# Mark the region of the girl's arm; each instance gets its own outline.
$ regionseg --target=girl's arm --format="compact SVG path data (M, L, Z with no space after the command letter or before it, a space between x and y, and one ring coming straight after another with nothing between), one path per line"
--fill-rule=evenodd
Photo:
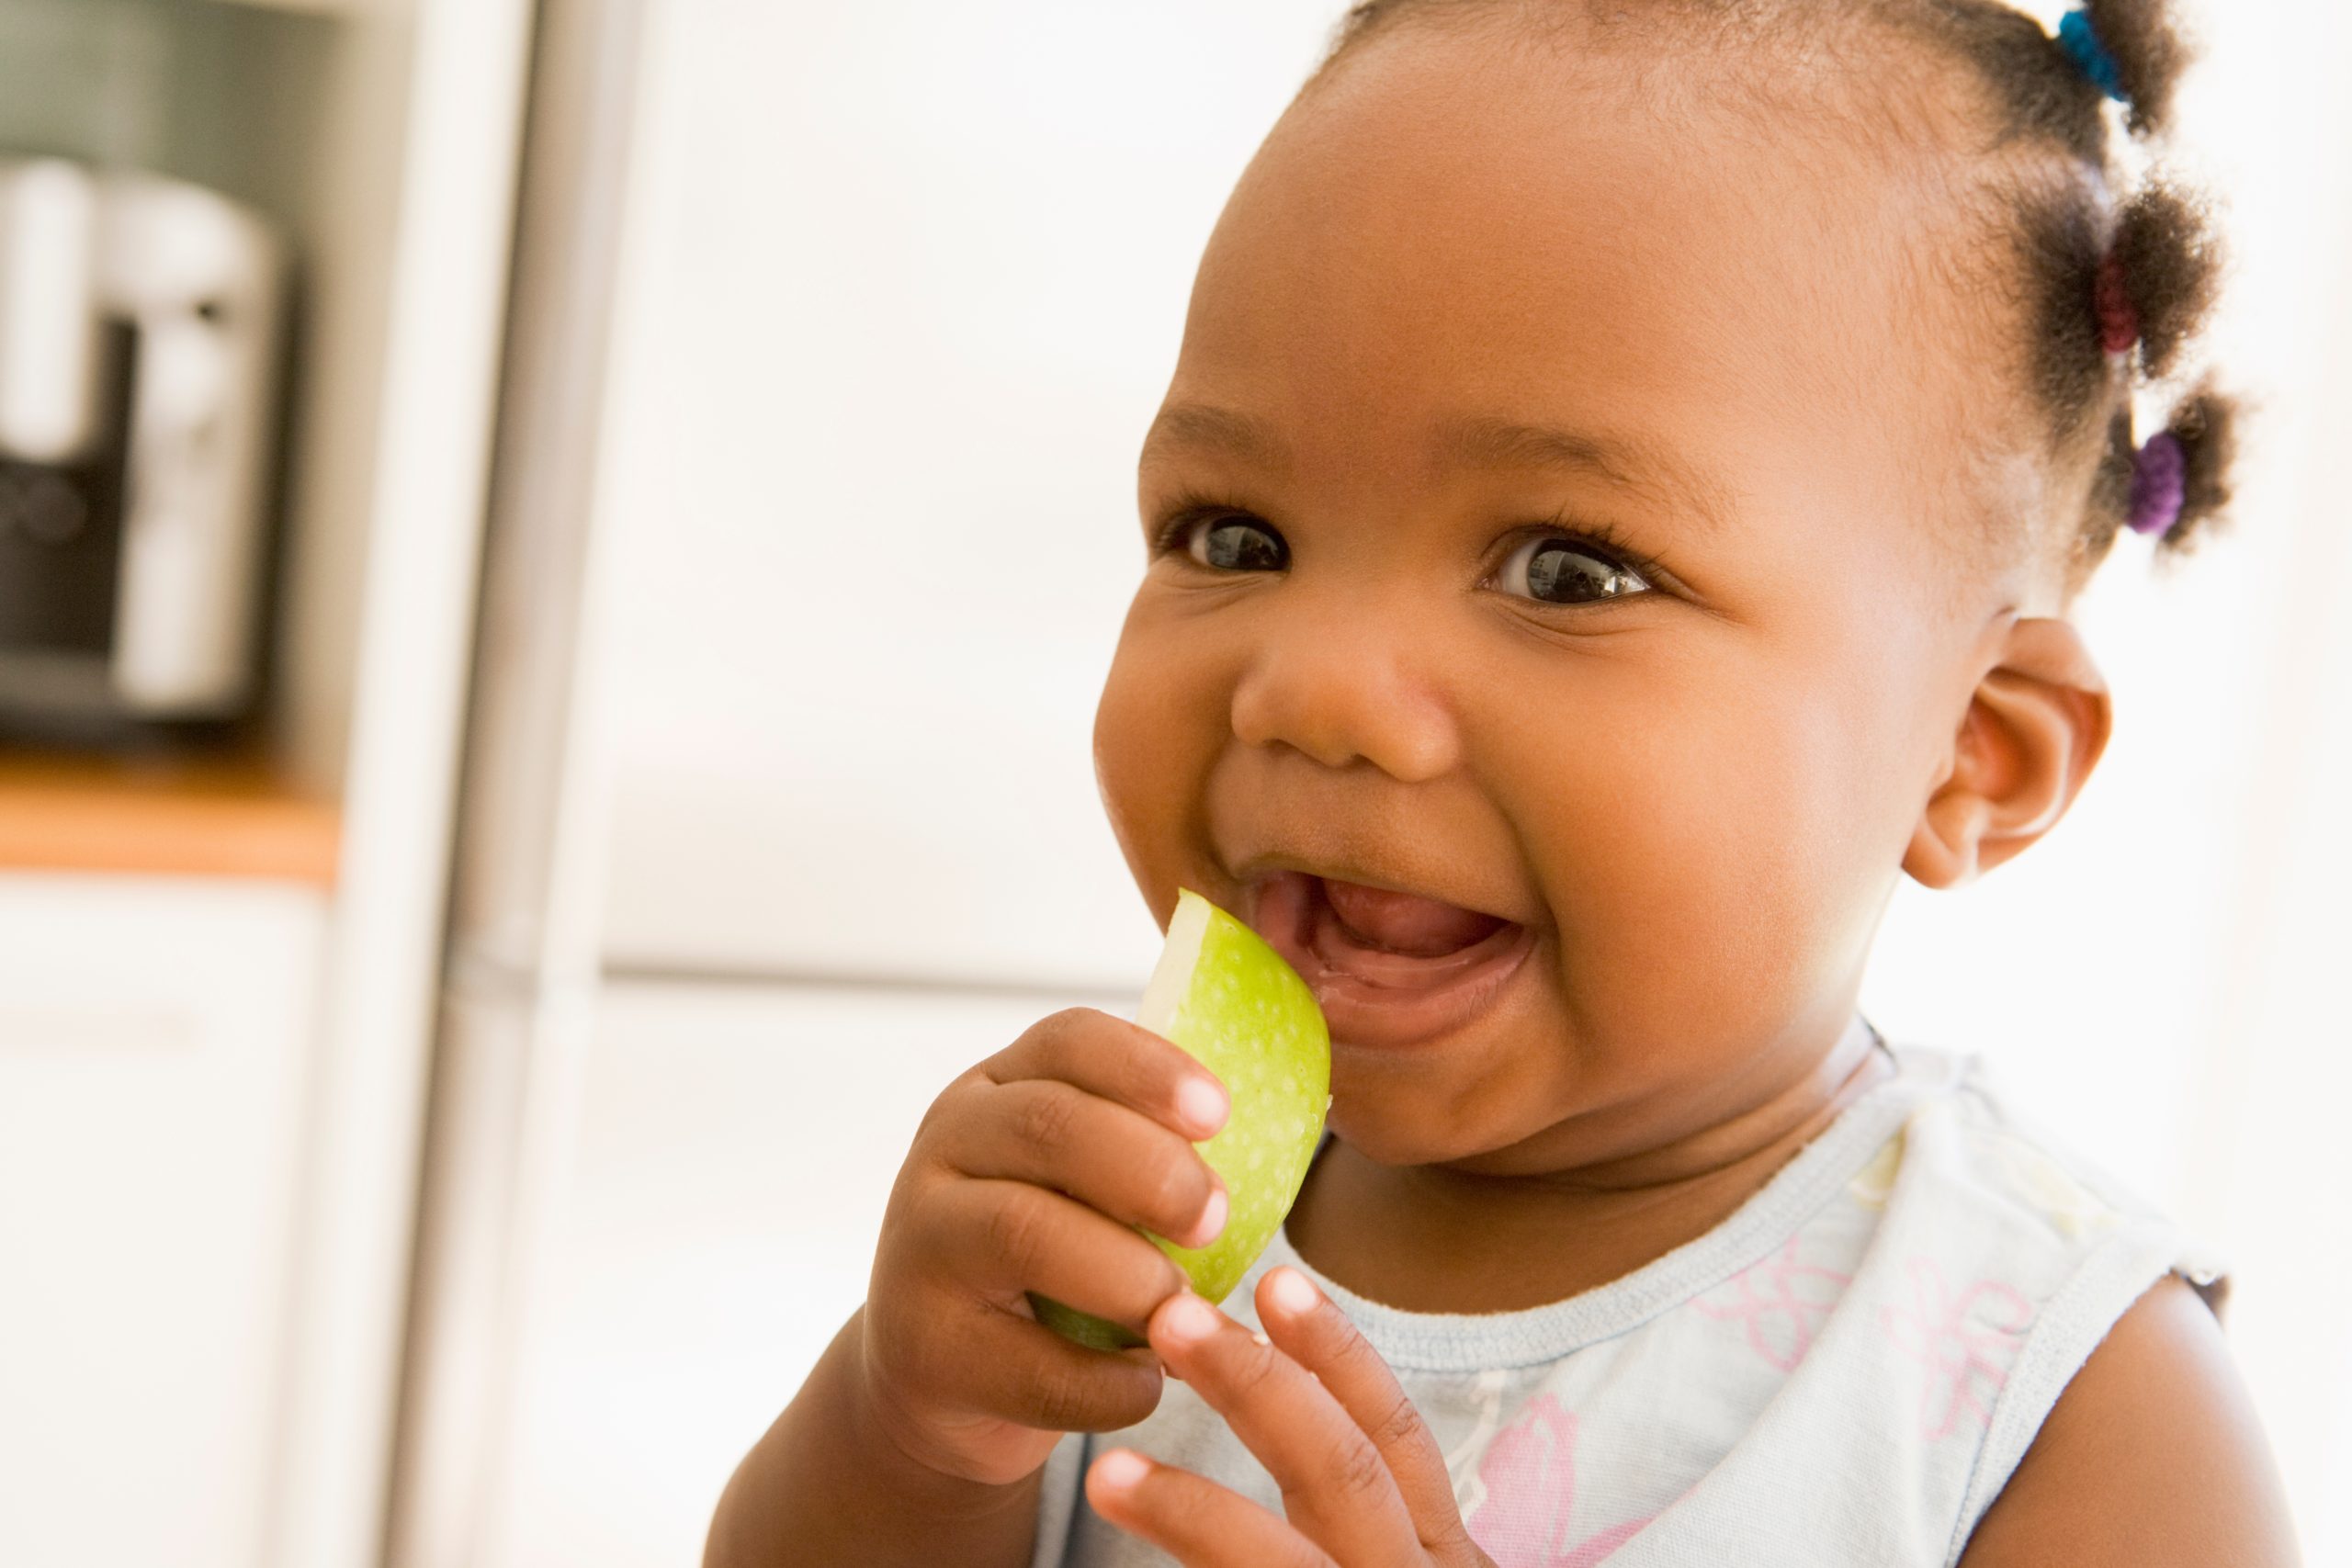
M1038 1294L1139 1333L1156 1308L1185 1286L1185 1275L1143 1232L1204 1247L1220 1230L1228 1208L1195 1143L1215 1134L1229 1109L1225 1090L1190 1055L1163 1038L1095 1010L1074 1007L1050 1016L948 1085L920 1123L887 1206L866 1299L729 1483L709 1531L706 1568L1022 1568L1031 1552L1042 1467L1063 1432L1120 1429L1148 1416L1162 1392L1162 1368L1148 1349L1089 1349L1041 1325L1029 1303Z
M796 1397L739 1467L718 1506L706 1548L705 1568L782 1568L783 1564L876 1568L1024 1568L1030 1560L1040 1483L1038 1473L1001 1487L950 1477L912 1461L877 1426L859 1382L862 1308L836 1337Z
M2168 1275L2129 1309L2064 1392L2007 1484L1985 1514L1963 1555L1960 1568L2018 1568L2064 1562L2073 1568L2293 1568L2300 1561L2283 1491L2246 1392L2212 1314L2182 1280Z

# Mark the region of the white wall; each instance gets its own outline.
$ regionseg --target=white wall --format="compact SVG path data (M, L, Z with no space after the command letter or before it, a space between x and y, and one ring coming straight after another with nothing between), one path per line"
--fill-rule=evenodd
M505 1562L648 1562L686 1556L726 1468L852 1300L884 1184L927 1092L1071 991L1132 987L1156 943L1097 807L1086 744L1094 694L1140 560L1130 493L1135 449L1171 362L1192 265L1228 184L1316 53L1340 0L1025 0L1018 5L668 0L656 7L644 158L620 327L613 728L619 745L608 955L621 969L767 976L764 988L628 985L616 991L587 1074L587 1127L532 1340ZM2352 1288L2332 1156L2352 1035L2328 989L2347 928L2334 904L2352 858L2335 803L2352 791L2352 646L2330 615L2352 572L2329 464L2352 412L2345 172L2352 148L2335 89L2352 56L2346 23L2322 0L2230 0L2183 128L2233 204L2240 276L2223 343L2232 371L2268 404L2236 533L2165 575L2127 539L2082 612L2118 695L2119 738L2075 819L2027 858L1963 895L1897 899L1866 1002L1893 1032L1984 1049L2029 1107L2232 1251L2241 1272L2233 1331L2301 1507L2312 1561L2352 1560L2352 1333L2335 1306ZM841 976L1031 987L1011 995L812 988Z
M1094 694L1143 554L1133 499L1135 455L1174 358L1192 270L1230 181L1319 51L1332 0L1224 0L1182 6L1068 0L984 6L871 0L854 6L678 0L658 9L646 176L619 352L628 368L614 417L629 520L617 548L618 803L609 950L619 962L808 973L1125 982L1158 945L1096 804L1087 740Z

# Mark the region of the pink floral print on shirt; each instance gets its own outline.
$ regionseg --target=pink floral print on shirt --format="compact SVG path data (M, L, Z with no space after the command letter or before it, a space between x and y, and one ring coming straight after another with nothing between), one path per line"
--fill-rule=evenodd
M1650 1521L1646 1517L1606 1528L1571 1545L1569 1536L1577 1522L1578 1418L1547 1393L1532 1399L1523 1415L1498 1435L1480 1461L1477 1476L1486 1498L1466 1523L1471 1536L1500 1568L1589 1568L1601 1562Z
M1879 1319L1891 1342L1922 1366L1921 1431L1929 1440L1944 1438L1964 1426L1980 1432L1989 1421L1993 1401L2006 1382L2007 1371L2034 1316L2034 1306L2017 1290L1994 1279L1979 1280L1955 1294L1939 1265L1929 1256L1914 1256L1905 1265L1914 1297L1910 1308L1882 1307Z
M1692 1303L1699 1313L1713 1319L1742 1323L1748 1346L1771 1367L1784 1373L1794 1371L1850 1281L1851 1275L1797 1261L1798 1235L1792 1235L1781 1249L1747 1268L1713 1292Z

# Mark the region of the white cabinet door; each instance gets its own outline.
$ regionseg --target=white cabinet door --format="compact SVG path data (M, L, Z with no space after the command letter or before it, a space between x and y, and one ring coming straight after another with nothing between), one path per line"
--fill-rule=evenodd
M302 1062L312 1018L325 901L315 890L274 885L0 874L0 1561L15 1568L250 1568L262 1555L296 1184Z
M1097 804L1089 742L1095 697L1145 555L1134 499L1136 451L1172 368L1193 269L1232 180L1317 58L1342 0L1017 0L975 6L918 0L670 0L650 9L637 184L626 232L602 510L615 525L610 668L618 765L608 950L626 966L831 976L949 976L988 984L1124 984L1148 965L1158 938Z
M780 1410L831 1336L865 1296L873 1245L889 1188L922 1111L948 1081L1069 998L867 989L624 986L607 990L580 1089L577 1144L548 1229L528 1317L503 1502L486 1568L644 1568L696 1562L713 1504L736 1461Z

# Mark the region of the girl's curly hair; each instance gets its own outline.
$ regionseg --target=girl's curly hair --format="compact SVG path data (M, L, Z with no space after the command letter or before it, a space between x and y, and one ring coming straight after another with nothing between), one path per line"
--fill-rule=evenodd
M2082 178L2008 182L1998 188L2013 283L2033 340L2020 356L2055 447L2095 438L2103 445L2064 569L2069 592L2085 582L2130 517L2140 439L2133 423L2135 394L2170 384L2204 327L2216 298L2221 259L2204 198L2161 170L2157 159L2170 127L2177 85L2191 56L2165 0L2089 0L2084 8L2108 85L2125 107L2110 118L2102 88L2063 39L2001 0L1849 0L1806 6L1804 17L1775 0L1358 0L1340 21L1322 71L1402 20L1439 21L1511 9L1535 14L1571 11L1612 27L1655 17L1733 23L1774 10L1785 28L1819 28L1825 13L1879 24L1962 65L1981 85L1997 123L1987 155L2038 149L2073 162ZM2178 397L2165 425L2185 459L2181 508L2159 548L2180 553L2211 527L2229 504L2237 403L2203 381ZM2155 171L2133 178L2125 168L2124 147L2139 149L2133 164Z

